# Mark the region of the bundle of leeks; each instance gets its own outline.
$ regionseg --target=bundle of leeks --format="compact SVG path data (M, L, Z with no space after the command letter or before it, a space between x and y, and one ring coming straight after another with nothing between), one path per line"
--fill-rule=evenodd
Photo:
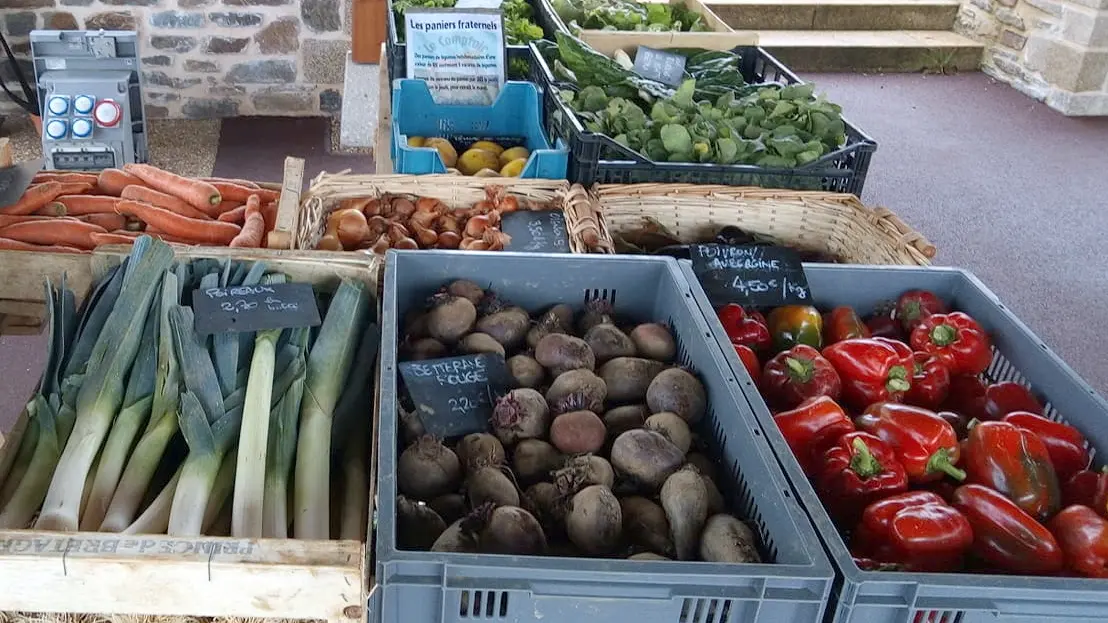
M130 255L95 285L79 311L66 284L46 283L49 339L46 369L27 407L28 425L6 474L0 473L0 529L75 530L182 536L227 535L243 538L364 539L366 532L369 487L365 476L372 402L372 374L380 334L370 320L370 299L361 284L344 280L330 298L320 327L201 335L196 331L190 301L194 289L284 283L287 277L259 263L198 259L176 262L170 246L145 236L136 241Z

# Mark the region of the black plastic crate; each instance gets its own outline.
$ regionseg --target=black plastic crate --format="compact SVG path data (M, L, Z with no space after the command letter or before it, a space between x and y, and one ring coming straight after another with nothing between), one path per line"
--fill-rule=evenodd
M557 80L549 64L538 48L532 45L533 60L531 78L543 91L546 130L552 139L562 138L570 146L569 181L586 185L594 184L677 183L716 184L804 190L823 190L861 195L872 156L877 148L877 143L844 118L847 139L844 146L805 166L793 169L774 169L751 165L722 165L706 163L660 163L614 141L611 137L586 130L571 108L558 96L557 89L576 90L576 86ZM741 47L732 50L741 57L740 70L745 81L751 84L775 81L790 85L804 82L761 47Z
M400 41L399 38L395 12L393 8L393 0L387 0L387 24L386 53L390 84L397 79L406 78L406 43ZM508 80L526 80L530 76L534 75L534 59L528 45L507 45ZM557 31L557 25L549 21L547 15L542 10L537 0L529 0L533 10L532 20L542 28L546 38L553 38L553 33ZM512 75L511 68L513 61L524 61L528 63L529 73L525 75Z

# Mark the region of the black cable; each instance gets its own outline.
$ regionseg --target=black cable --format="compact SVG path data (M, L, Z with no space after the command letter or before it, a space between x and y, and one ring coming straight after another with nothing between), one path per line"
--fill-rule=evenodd
M23 72L8 43L2 34L0 34L0 44L4 49L15 75L19 81L24 95L26 99L21 99L7 87L3 80L0 80L0 87L9 97L14 102L32 115L36 115L40 114L38 107L37 95L28 82Z

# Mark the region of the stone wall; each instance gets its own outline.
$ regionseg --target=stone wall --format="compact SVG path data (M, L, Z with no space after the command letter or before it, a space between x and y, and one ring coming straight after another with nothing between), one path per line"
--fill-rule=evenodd
M147 113L150 118L170 117L203 118L249 115L284 115L297 116L337 114L340 109L345 58L350 46L350 0L0 0L0 27L17 55L29 53L28 33L34 29L113 29L136 30L139 35ZM13 107L0 92L0 111ZM3 79L11 80L10 72L4 71Z
M1108 115L1108 0L967 0L962 7L956 27L958 31L987 44L982 66L984 71L1067 115Z

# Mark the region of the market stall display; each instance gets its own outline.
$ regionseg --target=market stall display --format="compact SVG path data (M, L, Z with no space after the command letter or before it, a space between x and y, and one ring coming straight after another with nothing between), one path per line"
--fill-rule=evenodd
M1108 404L1070 370L975 278L957 269L811 265L805 268L814 305L759 311L730 306L716 310L697 286L692 291L708 319L770 443L845 581L835 601L834 621L892 621L1040 612L1069 613L1083 620L1101 619L1108 613L1108 602L1097 579L1105 576L1093 543L1108 527L1097 457L1108 441L1102 430ZM690 264L682 270L695 280Z
M326 262L296 254L254 262L246 250L234 259L211 259L201 250L176 252L163 242L143 236L127 252L100 249L90 256L6 252L0 260L0 301L31 299L29 280L48 279L35 287L47 307L48 367L0 454L0 571L5 586L23 588L5 592L0 608L11 610L305 618L358 621L364 617L366 587L363 575L374 466L369 418L378 332L370 321L377 274L369 262ZM30 551L18 544L32 540L40 544ZM305 312L317 313L317 323L304 319ZM45 564L64 556L66 566ZM214 572L229 582L209 582ZM23 262L36 261L33 272Z
M265 246L266 236L275 226L280 185L262 185L244 180L185 178L149 165L129 164L122 169L105 169L98 173L47 171L38 174L17 203L0 208L0 248L7 250L44 251L67 253L88 252L100 245L129 244L143 233L178 244L258 248Z
M296 231L295 249L360 250L379 254L390 248L458 248L520 250L512 247L511 236L505 236L503 221L506 215L516 212L556 212L562 214L565 244L574 253L601 252L612 249L612 244L584 189L559 181L536 179L505 180L447 175L411 176L400 175L384 176L337 174L322 174L313 181L304 201ZM343 243L342 218L352 219L356 233ZM351 209L360 210L366 219L366 229L362 228L360 219L351 213ZM371 227L385 228L379 233ZM559 233L551 230L551 239Z
M746 408L722 367L719 349L707 341L703 315L692 306L673 259L561 255L515 255L508 267L493 253L390 251L386 258L382 343L380 471L377 553L382 591L382 620L453 621L465 616L559 617L586 609L599 619L634 616L657 619L693 610L729 611L744 621L820 621L830 575L810 537L808 522L787 503L774 464L743 414ZM715 497L703 476L712 474L723 500ZM432 294L435 301L425 324L419 318ZM518 355L529 341L534 343L533 355ZM458 575L468 578L463 589L453 587ZM584 455L563 464L556 455ZM490 514L484 501L504 504ZM532 333L530 317L544 316ZM557 518L562 507L569 514L564 525ZM437 439L419 436L432 430L441 433ZM466 498L457 494L464 474ZM489 398L493 384L503 389Z
M580 183L685 182L838 191L860 195L876 143L842 118L840 107L822 96L760 48L748 47L727 51L692 49L672 50L686 58L683 84L676 88L642 77L628 63L612 59L570 35L558 33L556 42L532 42L536 70L532 79L543 87L549 136L566 141L570 148L569 180Z

